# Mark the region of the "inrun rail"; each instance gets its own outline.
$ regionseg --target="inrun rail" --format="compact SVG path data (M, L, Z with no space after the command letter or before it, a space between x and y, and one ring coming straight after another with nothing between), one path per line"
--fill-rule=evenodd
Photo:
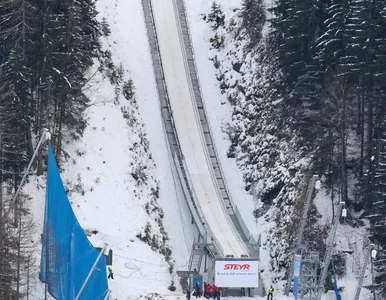
M196 65L194 51L188 24L184 0L175 0L183 41L185 51L187 59L187 63L195 97L197 109L199 113L202 127L214 171L221 194L229 215L234 225L243 241L247 246L250 252L251 257L259 257L259 243L258 239L251 235L230 195L218 156L213 137L210 128L210 124L206 115L200 83Z

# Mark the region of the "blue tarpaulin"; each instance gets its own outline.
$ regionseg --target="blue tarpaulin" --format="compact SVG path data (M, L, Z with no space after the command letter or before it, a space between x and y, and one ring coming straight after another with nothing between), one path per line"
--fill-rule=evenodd
M99 253L91 244L77 220L72 209L65 191L55 159L51 145L49 142L48 155L48 166L46 196L44 223L42 242L41 265L39 277L41 281L47 284L49 293L57 300L71 300L75 298L81 288ZM106 273L106 259L103 254L84 289L79 299L84 300L90 300L105 299L108 292L108 287Z

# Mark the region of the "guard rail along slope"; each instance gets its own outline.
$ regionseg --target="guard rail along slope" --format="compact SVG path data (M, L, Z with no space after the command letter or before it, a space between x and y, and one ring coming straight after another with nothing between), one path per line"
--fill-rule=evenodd
M187 60L187 64L193 88L196 105L199 114L204 135L211 160L212 165L223 200L229 215L240 236L250 251L250 256L259 259L259 254L260 236L251 234L242 218L238 209L230 195L217 153L216 147L210 129L210 124L205 112L205 103L204 105L197 69L195 62L195 57L188 24L184 0L174 0L177 8L177 15L181 30L181 34L183 38L183 44Z

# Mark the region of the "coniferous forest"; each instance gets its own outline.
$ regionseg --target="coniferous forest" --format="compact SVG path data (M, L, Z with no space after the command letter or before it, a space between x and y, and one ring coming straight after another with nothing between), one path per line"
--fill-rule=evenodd
M81 136L86 123L82 115L89 101L82 91L88 80L85 74L93 63L93 59L101 55L99 39L104 27L96 19L97 14L94 0L75 1L71 0L12 0L0 2L0 192L0 261L0 299L19 299L27 297L30 292L29 277L35 276L38 264L34 261L32 253L34 244L41 241L31 241L31 233L34 229L28 211L24 206L25 196L18 197L14 209L14 221L12 225L5 220L8 215L10 199L18 186L44 128L48 129L52 134L52 142L57 156L65 157L63 146L64 139L76 140ZM42 171L43 154L39 152L36 167L39 175Z
M283 246L282 238L297 234L292 221L300 216L301 206L291 210L296 203L296 197L305 187L300 184L308 181L312 174L318 174L331 198L331 203L344 202L349 212L345 221L356 229L368 222L368 235L378 252L375 264L375 287L382 298L386 295L386 83L386 2L382 0L282 0L272 1L270 7L264 7L263 0L244 0L242 6L230 20L225 20L220 1L213 2L211 13L203 17L215 32L210 45L218 52L212 59L222 91L233 106L233 119L227 131L232 142L227 156L236 158L243 172L247 190L254 194L258 200L264 203L263 211L255 211L257 218L274 205L278 207L277 230L271 243L285 251L272 254L273 269L279 270L288 269L289 257L282 253L291 253L294 246L290 240ZM325 235L323 228L313 228L320 234L310 232L315 222L311 221L307 234L310 249L318 244L316 236ZM290 222L283 214L295 214Z
M326 174L326 183L331 190L336 189L340 197L353 212L363 211L358 217L370 220L369 234L371 240L378 247L379 255L375 263L377 272L376 281L382 295L386 294L386 192L385 188L386 104L386 2L382 0L324 1L306 1L302 0L286 1L279 0L276 7L272 8L274 16L271 21L272 30L269 37L269 42L277 60L277 70L282 76L278 92L283 98L282 113L293 131L298 137L297 145L312 153L312 163L315 173Z

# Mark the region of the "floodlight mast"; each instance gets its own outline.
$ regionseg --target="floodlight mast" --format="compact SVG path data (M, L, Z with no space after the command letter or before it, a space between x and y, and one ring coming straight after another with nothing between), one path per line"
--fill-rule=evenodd
M312 195L314 188L319 189L320 187L320 181L318 180L319 176L317 175L313 175L313 176L310 180L308 185L306 197L306 200L299 230L297 238L296 245L294 250L295 254L296 254L298 248L301 247L302 240L304 232L306 222L312 198ZM294 267L291 261L290 269L288 275L287 282L284 293L287 297L289 294L290 288L294 271Z

